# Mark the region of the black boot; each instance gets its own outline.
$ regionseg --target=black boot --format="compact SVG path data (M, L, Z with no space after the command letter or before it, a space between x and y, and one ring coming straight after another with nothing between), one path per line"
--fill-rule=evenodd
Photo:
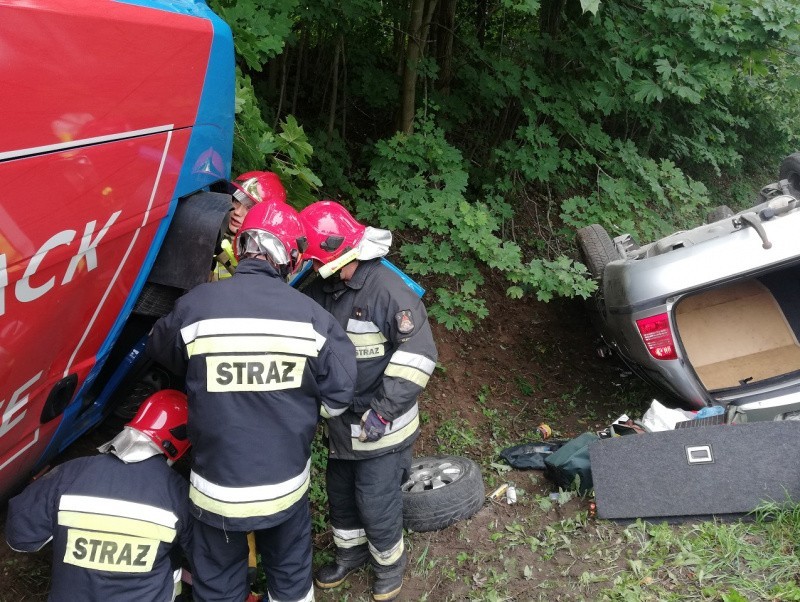
M314 576L314 581L317 587L324 589L328 589L336 587L343 583L349 574L361 567L359 566L345 567L334 562L324 566L317 570Z
M372 598L374 601L385 602L393 600L398 596L402 588L403 578L403 573L391 576L376 574L376 578L372 588Z

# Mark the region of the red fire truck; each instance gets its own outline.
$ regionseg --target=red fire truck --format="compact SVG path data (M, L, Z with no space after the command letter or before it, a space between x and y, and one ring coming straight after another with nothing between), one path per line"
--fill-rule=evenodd
M230 29L200 0L38 0L34 2L0 0L0 102L3 118L0 122L0 497L5 497L106 415L129 380L148 329L182 292L207 278L222 219L231 204L223 186L230 173L234 109L234 53Z

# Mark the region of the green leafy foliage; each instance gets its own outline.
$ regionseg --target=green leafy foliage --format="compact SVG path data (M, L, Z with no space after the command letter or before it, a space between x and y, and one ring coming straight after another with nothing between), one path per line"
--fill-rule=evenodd
M420 128L412 135L401 134L377 143L369 175L375 185L375 193L363 192L356 203L359 214L389 229L402 231L421 230L416 242L406 242L400 249L406 268L414 274L435 276L449 285L437 288L435 302L429 305L431 315L449 328L471 330L475 320L487 316L485 303L478 293L485 279L479 266L484 265L506 276L513 285L508 292L513 296L521 296L525 287L535 288L540 299L548 300L555 295L587 294L592 285L582 276L583 267L562 256L555 261L535 260L525 263L520 245L499 236L501 217L505 209L502 202L469 202L465 196L468 178L462 154L446 141L443 129L435 125L432 109L427 117L419 116Z
M303 129L291 114L280 125L279 131L275 132L265 122L254 94L250 78L237 69L236 90L236 120L234 132L234 153L233 170L234 174L256 169L266 169L279 174L287 190L289 202L299 208L315 200L315 192L322 182L309 167L313 153L313 149Z
M236 53L251 70L260 71L264 63L270 58L279 55L293 27L292 12L299 4L298 0L209 0L209 6L230 25L233 32Z
M282 173L298 208L316 198L337 198L355 206L360 219L394 230L403 268L428 281L430 314L450 328L469 329L487 313L484 294L488 272L512 299L532 295L544 301L561 296L589 296L595 287L573 259L575 229L599 222L611 233L631 232L642 244L674 230L694 226L712 204L744 205L784 155L800 147L800 3L790 0L646 0L635 4L595 0L495 0L479 10L474 2L457 2L450 26L439 1L417 64L415 133L395 134L408 46L409 4L358 0L211 0L211 5L233 28L238 60L235 169L245 170L266 166Z
M589 223L600 223L610 232L628 232L636 234L643 240L651 240L664 235L676 228L684 228L693 223L700 223L710 203L706 188L702 183L691 180L669 160L656 161L642 157L632 143L621 143L615 142L610 153L601 159L596 167L597 178L595 190L588 195L568 198L561 205L561 216L565 223L577 228Z

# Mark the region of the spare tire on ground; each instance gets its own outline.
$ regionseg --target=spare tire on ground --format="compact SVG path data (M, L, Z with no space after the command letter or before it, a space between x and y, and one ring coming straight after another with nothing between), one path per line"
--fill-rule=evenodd
M415 458L412 462L410 477L402 486L404 527L412 531L421 532L439 530L472 516L482 507L485 499L485 490L480 469L475 462L467 458L454 456L439 455L435 456Z

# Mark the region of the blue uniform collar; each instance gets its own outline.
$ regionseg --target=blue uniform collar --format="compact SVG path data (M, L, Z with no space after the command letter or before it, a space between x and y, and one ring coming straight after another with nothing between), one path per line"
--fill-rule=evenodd
M346 282L343 281L335 275L324 282L323 289L325 293L334 293L338 291L342 291L348 288L355 290L360 290L364 285L369 275L380 262L380 259L374 259L372 260L360 261L351 279Z
M273 277L274 277L284 280L278 272L268 261L254 258L247 258L240 261L236 269L234 276L241 274L252 274L265 273Z

